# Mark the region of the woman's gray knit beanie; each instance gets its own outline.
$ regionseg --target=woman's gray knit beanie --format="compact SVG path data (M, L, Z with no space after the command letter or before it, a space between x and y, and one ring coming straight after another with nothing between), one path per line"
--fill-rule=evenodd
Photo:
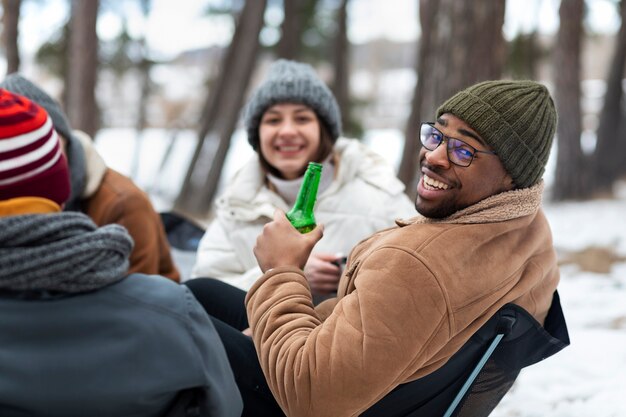
M272 64L265 80L252 95L245 109L244 120L248 136L248 140L254 150L258 150L259 144L259 126L262 115L270 107L279 103L294 103L303 104L313 109L321 121L327 128L334 143L341 133L341 117L339 108L334 96L327 86L322 82L310 65L288 60L280 59Z
M477 132L497 154L505 168L518 188L530 187L540 181L545 170L557 125L557 115L553 101L547 88L542 84L528 80L497 80L475 84L456 94L441 105L436 112L437 118L444 113L451 113L465 122Z

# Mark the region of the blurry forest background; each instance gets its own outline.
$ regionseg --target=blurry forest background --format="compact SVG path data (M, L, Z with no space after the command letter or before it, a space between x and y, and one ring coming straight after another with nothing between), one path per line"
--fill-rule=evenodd
M157 174L166 168L182 132L193 132L194 143L186 162L175 167L182 179L174 194L167 196L173 208L196 218L206 217L219 186L229 150L240 125L240 111L269 64L280 57L310 62L334 91L343 112L345 136L363 138L375 131L394 130L403 138L397 157L398 174L412 197L415 190L419 144L417 133L420 120L432 120L436 106L456 91L481 80L506 78L537 79L550 87L559 113L556 151L551 155L556 168L547 194L553 201L578 200L612 196L616 182L626 176L626 107L625 103L626 29L626 0L415 0L410 9L413 39L370 38L363 42L353 40L354 26L367 27L366 19L378 19L358 12L371 0L180 0L168 2L174 5L191 1L202 6L199 12L206 21L205 46L164 55L147 35L158 0L2 0L2 56L0 75L21 72L63 103L72 125L98 139L108 128L131 128L138 144L149 147L147 129L158 129L167 135L168 144L160 159ZM28 16L40 15L54 9L62 18L34 29L26 23ZM542 31L539 23L551 9L558 16L553 31ZM175 41L182 33L161 19L159 30ZM130 175L134 176L142 165L141 147L136 146ZM535 14L522 25L520 12ZM43 40L27 32L35 30L47 34ZM384 3L391 8L405 3L389 0ZM151 191L159 193L157 178Z

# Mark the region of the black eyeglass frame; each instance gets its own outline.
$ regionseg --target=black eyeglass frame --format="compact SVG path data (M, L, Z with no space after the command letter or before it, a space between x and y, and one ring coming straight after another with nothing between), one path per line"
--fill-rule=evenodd
M445 135L445 134L435 127L435 122L422 122L420 125L420 142L424 148L430 151L434 151L436 149L446 140L449 144L449 139L453 139L464 144L473 151L469 162L465 165L455 162L450 159L450 153L451 149L446 146L446 152L449 162L455 165L463 167L469 167L473 161L476 153L482 153L494 155L498 154L494 151L489 151L479 150L460 139ZM424 125L426 125L430 127L440 134L442 138L439 142L434 148L430 148L425 145L422 139L422 135L421 131Z

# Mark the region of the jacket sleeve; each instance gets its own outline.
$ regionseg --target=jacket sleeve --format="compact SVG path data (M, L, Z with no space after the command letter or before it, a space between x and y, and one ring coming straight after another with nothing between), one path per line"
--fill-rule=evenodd
M228 233L219 219L215 219L210 225L201 240L197 251L196 262L191 273L191 278L206 277L218 279L243 290L248 291L251 286L262 276L262 272L258 266L247 270L243 266L236 252Z
M162 275L175 281L180 281L180 274L174 265L171 257L170 250L162 223L147 197L139 191L135 193L128 193L119 198L116 204L117 209L113 210L114 219L109 220L125 227L133 239L134 246L129 259L130 263L129 273L157 274Z
M190 366L199 367L205 382L203 387L204 395L200 396L203 402L200 409L209 411L209 416L240 417L243 407L243 402L232 372L224 347L218 334L207 314L188 289L184 286L189 306L189 330L196 345L195 351L199 357Z
M449 308L443 293L435 278L415 255L401 250L386 248L373 252L359 267L354 291L340 300L326 320L322 322L313 307L306 280L301 271L293 268L279 268L268 271L250 290L246 299L247 311L261 365L273 394L286 414L291 417L357 416L422 367L450 337Z

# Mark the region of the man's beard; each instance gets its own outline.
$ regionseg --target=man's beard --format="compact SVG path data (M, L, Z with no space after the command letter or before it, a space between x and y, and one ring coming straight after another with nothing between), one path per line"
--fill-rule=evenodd
M418 202L419 196L417 196L415 202L415 209L423 216L428 218L439 219L447 217L458 211L454 205L447 201L435 207L428 209L424 208L420 208Z

